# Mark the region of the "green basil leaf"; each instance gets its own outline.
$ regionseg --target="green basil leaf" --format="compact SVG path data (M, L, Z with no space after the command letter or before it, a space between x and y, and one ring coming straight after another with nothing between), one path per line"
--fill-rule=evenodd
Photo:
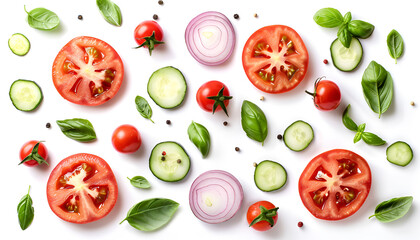
M364 72L362 79L362 86L365 100L369 106L374 112L379 114L379 119L383 113L387 111L387 110L391 104L393 95L393 81L391 75L379 64L374 61L372 61L369 65Z
M366 125L364 122L363 124L359 125L357 131L357 132L362 133L364 132Z
M30 26L36 29L43 30L51 30L55 28L59 25L60 21L57 15L53 12L47 9L43 8L36 8L30 11L30 12L26 11L26 6L24 11L28 14L28 18L27 18L29 26Z
M346 24L350 22L352 18L351 12L347 12L344 16L343 21L344 24Z
M251 102L244 100L241 109L241 121L242 127L248 137L256 141L263 143L268 133L267 122L266 117L264 113L258 106Z
M343 24L340 28L338 32L337 31L337 36L340 42L341 42L344 47L349 48L351 43L352 37L352 35L348 30L347 24Z
M113 25L117 26L121 26L122 22L122 17L120 8L116 4L109 0L96 0L97 5L101 13L107 22Z
M342 121L346 128L352 131L358 131L358 127L356 123L351 119L348 113L348 112L350 109L350 104L349 104L343 113L342 117Z
M210 149L210 135L207 129L202 125L193 121L189 126L188 129L188 134L189 138L194 145L199 149L204 159L208 154Z
M30 189L30 185L29 188L28 192L20 201L17 207L17 210L19 222L21 229L24 230L28 228L31 224L33 220L34 216L34 209L32 199L29 194Z
M146 189L150 188L151 186L147 179L141 176L136 176L132 178L131 179L127 177L130 181L131 185L137 188Z
M362 137L362 132L357 132L353 140L354 143L356 143L360 141Z
M353 20L348 23L348 29L353 36L364 39L368 38L373 32L375 27L371 24L367 22L359 20Z
M135 101L136 107L138 111L144 118L148 119L154 123L155 122L151 119L152 115L152 110L146 99L140 96L136 96Z
M384 222L391 222L396 220L402 217L408 212L411 207L413 199L413 197L411 196L405 196L407 197L393 198L391 199L383 202L378 205L375 210L375 214L369 217L369 219L373 217L376 217L379 221Z
M313 18L315 22L319 25L323 27L330 28L332 28L340 26L343 22L343 17L340 12L336 9L332 8L324 8L319 10L315 13L315 14Z
M362 138L364 142L370 145L379 146L384 145L386 142L378 136L372 133L368 132L363 132L362 134Z
M404 50L404 44L403 39L399 33L395 30L394 29L388 34L387 39L387 44L389 53L391 57L395 59L395 63L397 63L397 59L401 56Z
M160 228L169 222L177 210L179 205L178 203L172 200L163 198L154 198L145 200L135 205L128 211L127 216L122 222L127 221L133 227L139 230L144 231L153 231Z
M58 120L56 121L57 123L64 135L74 140L82 142L87 142L96 139L96 134L94 130L93 125L87 120L86 119L74 118L75 119Z

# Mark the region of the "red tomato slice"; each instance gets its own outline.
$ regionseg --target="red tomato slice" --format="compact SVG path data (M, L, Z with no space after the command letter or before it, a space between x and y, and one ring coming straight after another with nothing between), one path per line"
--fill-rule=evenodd
M338 220L346 218L354 214L364 203L369 193L371 185L371 172L368 164L365 159L355 153L348 150L338 149L334 149L323 153L312 159L302 173L299 180L299 193L302 201L306 208L317 218L328 220Z
M107 215L112 209L117 201L118 191L117 183L114 175L108 164L100 157L90 154L80 153L68 157L64 159L55 167L50 175L47 185L47 198L50 207L55 214L62 219L69 222L82 224L98 220Z
M102 104L109 100L118 92L124 77L124 69L122 61L119 55L112 47L102 40L91 37L81 36L73 39L62 48L56 57L53 65L52 74L54 85L62 97L71 102L82 105L88 105L92 106Z
M296 87L304 78L307 71L309 58L307 50L304 43L298 33L290 27L282 25L265 26L258 30L250 36L244 47L242 57L242 61L245 72L247 76L254 86L263 91L269 93L281 93L289 91Z

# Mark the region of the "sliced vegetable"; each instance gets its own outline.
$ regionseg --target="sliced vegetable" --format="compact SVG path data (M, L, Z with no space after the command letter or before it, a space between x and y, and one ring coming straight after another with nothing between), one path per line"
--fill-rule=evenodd
M120 224L125 221L126 221L133 227L139 230L144 231L153 231L158 229L164 226L170 221L177 210L180 204L170 199L160 198L152 198L140 202L135 205L128 211L127 216Z
M188 129L188 134L189 138L193 143L200 151L204 159L207 156L210 150L210 146L211 144L210 139L210 135L207 129L202 125L193 121L189 126Z
M399 166L405 166L409 164L413 158L413 152L410 146L406 143L401 141L397 141L388 147L386 151L387 160L390 162Z
M153 123L155 122L151 119L153 112L151 108L146 99L140 96L136 96L135 101L136 107L138 111L144 118L148 119Z
M362 86L365 100L369 106L374 112L379 114L379 119L383 113L387 111L387 110L391 104L393 96L393 80L389 72L388 72L379 64L372 60L369 65L365 70L363 74L362 81Z
M149 160L149 167L154 176L163 181L170 182L174 182L179 181L185 178L189 171L190 167L190 159L188 155L182 146L175 142L166 141L168 142L162 142L156 145L152 150Z
M214 224L224 222L232 218L240 208L243 198L243 190L241 185L237 179L231 174L225 171L219 170L212 170L204 173L197 177L191 186L189 196L190 207L194 215L199 219L207 223Z
M393 198L391 199L383 202L378 205L375 210L375 214L369 217L369 219L373 217L376 217L379 221L384 222L391 222L396 220L402 217L407 214L407 213L410 209L412 205L413 197L411 196L405 196L407 197Z
M199 62L205 65L219 65L226 61L231 55L234 49L236 39L234 29L228 18L220 12L211 11L202 13L191 20L186 29L185 36L186 45L191 55Z
M15 54L19 56L23 56L27 54L29 51L30 47L30 43L28 39L23 34L19 33L15 33L9 38L8 43L10 50Z
M404 50L404 44L403 39L399 33L394 29L388 34L387 39L387 44L389 53L391 57L395 59L395 63L397 63L397 59L401 56Z
M21 229L24 230L28 228L31 224L34 218L34 210L33 203L32 199L29 194L30 189L30 185L28 191L28 192L20 201L17 207L17 210L19 222Z
M294 151L301 151L307 148L312 141L314 137L314 133L312 128L311 125L303 121L299 120L292 123L289 127L288 126L284 132L283 137L285 145L290 149Z
M57 124L60 128L63 133L63 134L72 139L81 142L88 142L96 139L96 134L92 124L91 124L89 120L85 119L77 118L72 118L74 119L56 120Z
M102 15L107 22L115 26L121 26L122 22L121 10L120 9L115 3L109 0L96 0L96 3Z
M16 109L23 111L32 111L36 109L40 104L43 99L43 94L40 87L35 81L25 80L20 79L13 82L10 88L9 95L12 102Z
M254 176L254 181L257 187L262 191L269 192L282 188L285 184L287 180L287 173L283 166L276 162L268 160L263 160L265 161L260 162L255 169Z
M47 9L43 8L36 8L32 10L29 13L26 9L26 5L25 7L25 11L28 15L27 19L29 26L30 26L36 29L43 30L50 30L54 29L59 25L60 21L57 15L53 12Z
M338 38L332 42L330 49L332 60L335 67L340 70L346 72L351 71L357 68L361 61L363 54L363 50L362 46L360 42L357 38L352 38L349 47L347 48L340 42Z
M182 73L177 69L173 67L169 66L157 70L152 74L148 82L147 89L149 95L155 103L159 106L163 108L168 109L174 108L180 105L184 100L187 89L187 85L184 77Z
M242 127L248 137L263 144L264 141L267 136L268 132L267 124L267 120L263 111L256 105L250 101L244 100L242 104L241 111L241 121Z
M132 178L130 178L126 177L130 180L131 185L137 188L146 189L150 188L151 186L147 179L141 176L136 176Z

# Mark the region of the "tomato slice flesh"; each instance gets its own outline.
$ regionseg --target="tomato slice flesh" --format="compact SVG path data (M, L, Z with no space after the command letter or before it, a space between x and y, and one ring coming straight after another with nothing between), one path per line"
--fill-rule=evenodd
M306 207L315 217L328 220L337 220L345 218L355 213L362 205L367 197L370 190L371 182L371 174L370 169L366 161L358 155L348 150L337 149L320 154L314 158L308 165L303 172L299 180L299 191L302 201Z

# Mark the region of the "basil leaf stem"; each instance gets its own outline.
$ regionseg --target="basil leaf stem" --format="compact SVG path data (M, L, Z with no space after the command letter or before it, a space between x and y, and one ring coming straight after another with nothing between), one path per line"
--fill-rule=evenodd
M28 228L31 224L33 220L34 216L34 210L33 203L32 199L29 194L30 189L30 185L28 191L28 192L20 201L17 207L18 217L20 226L22 230L24 230Z

